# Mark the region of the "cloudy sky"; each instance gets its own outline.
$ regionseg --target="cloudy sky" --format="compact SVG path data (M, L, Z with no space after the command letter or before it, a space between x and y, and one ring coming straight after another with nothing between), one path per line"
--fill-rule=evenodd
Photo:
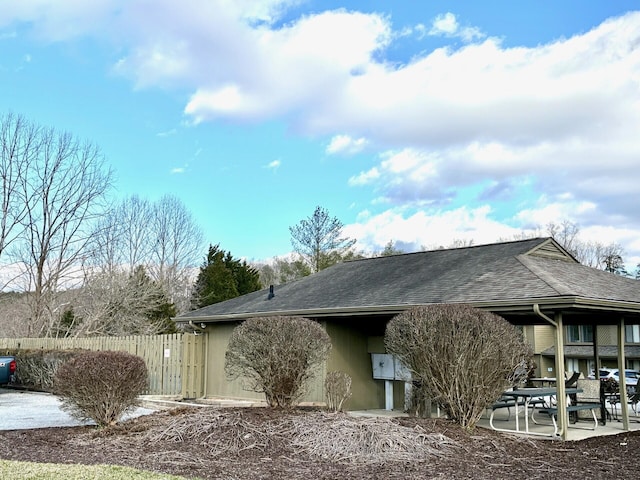
M51 125L97 143L117 174L116 196L140 195L153 201L168 192L179 196L205 231L206 241L250 260L265 259L291 251L289 229L321 206L345 223L345 231L366 251L380 250L391 240L407 251L464 241L485 244L566 220L579 224L581 239L622 244L628 265L640 263L640 10L637 0L440 1L190 0L6 0L0 10L0 113L16 112L41 125Z

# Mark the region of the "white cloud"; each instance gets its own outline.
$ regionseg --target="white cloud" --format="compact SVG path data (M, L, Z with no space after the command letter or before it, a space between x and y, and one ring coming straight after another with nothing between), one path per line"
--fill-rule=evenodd
M355 139L347 135L336 135L331 140L326 149L326 153L331 154L339 154L339 153L351 155L361 152L366 146L368 142L364 137L362 137Z
M460 27L460 26L455 15L449 12L438 16L433 21L432 26L428 33L429 35L436 36L443 35L449 37L458 37L462 39L466 42L470 42L484 37L485 36L477 27Z
M362 215L356 224L345 225L344 231L347 236L358 239L357 248L367 251L381 251L390 240L401 245L408 251L416 251L425 247L429 249L451 245L456 239L477 244L489 243L502 239L511 238L521 232L518 228L510 227L491 218L491 208L485 205L471 209L464 207L448 211L440 211L430 214L423 211L408 213L401 210L390 210L378 215Z
M362 172L359 174L350 178L348 182L350 186L355 186L366 185L381 177L380 176L380 172L376 166L366 172Z
M175 135L177 133L177 129L174 128L166 131L160 132L155 135L158 137L166 137Z
M281 161L279 160L276 160L272 161L264 167L272 170L277 170L281 165Z
M186 173L189 169L189 165L190 164L186 163L184 165L179 167L175 167L170 170L170 173L173 175Z
M458 31L459 26L456 18L454 14L449 12L438 16L433 20L432 26L429 32L432 35L438 35L445 34L450 36L454 34Z
M569 214L586 227L611 224L640 233L640 220L634 200L640 180L640 137L636 131L640 119L640 11L609 20L587 32L532 47L505 47L499 39L487 37L449 12L437 17L431 26L417 25L413 32L437 34L455 40L452 46L421 53L406 63L389 62L384 51L397 38L410 32L393 32L390 17L343 10L312 13L277 24L288 7L298 2L286 0L156 0L151 8L146 0L109 0L52 2L48 0L24 0L3 5L0 28L27 23L39 38L58 41L94 36L111 41L123 55L113 69L140 87L177 87L191 93L183 112L192 122L284 119L295 131L332 138L326 153L347 153L363 139L380 152L371 168L351 176L350 185L372 186L379 202L398 208L404 205L445 206L464 190L490 185L483 193L489 202L493 194L514 195L523 184L539 197L538 203L514 206L514 219ZM456 46L457 38L470 43Z

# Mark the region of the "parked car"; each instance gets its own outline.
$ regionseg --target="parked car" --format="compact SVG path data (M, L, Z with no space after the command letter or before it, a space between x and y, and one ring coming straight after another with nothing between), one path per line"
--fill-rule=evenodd
M16 369L16 361L14 357L10 356L0 356L0 385L5 385L10 383L13 381Z
M602 380L612 379L619 383L620 380L619 375L619 369L612 369L604 368L599 370L599 378ZM625 372L625 377L626 385L635 387L638 383L640 376L640 372L636 370L626 369ZM595 378L595 372L592 371L589 378Z

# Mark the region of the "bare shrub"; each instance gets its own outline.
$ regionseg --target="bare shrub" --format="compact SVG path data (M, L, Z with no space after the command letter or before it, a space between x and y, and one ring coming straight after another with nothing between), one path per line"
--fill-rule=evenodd
M16 375L16 384L38 390L50 392L53 390L55 374L60 366L82 352L82 350L49 350L39 349L35 350L25 349L8 350L9 354L15 356L17 364Z
M313 367L325 361L331 348L331 341L325 330L316 322L300 317L273 316L249 319L234 329L231 335L225 359L225 369L227 376L231 379L243 378L244 386L247 390L264 393L270 407L292 408L304 394L307 383L314 375Z
M407 403L407 413L412 416L423 418L430 418L432 414L432 392L421 382L413 381L410 392L408 396L409 398L405 394L405 400Z
M473 428L487 406L496 401L504 390L517 382L519 373L532 357L531 347L523 340L521 333L504 319L490 312L459 304L455 305L433 305L413 308L394 317L386 327L385 344L388 351L398 356L411 371L415 381L421 382L431 393L433 400L440 404L450 418L468 429Z
M325 380L325 393L327 408L330 411L337 412L342 410L344 402L352 396L351 388L352 380L350 376L344 372L334 371L327 374Z
M115 424L123 414L136 406L137 396L147 388L148 382L147 368L142 358L125 352L105 351L89 351L81 354L60 366L55 377L55 393L61 397L63 409L79 420L94 420L98 426L107 426Z

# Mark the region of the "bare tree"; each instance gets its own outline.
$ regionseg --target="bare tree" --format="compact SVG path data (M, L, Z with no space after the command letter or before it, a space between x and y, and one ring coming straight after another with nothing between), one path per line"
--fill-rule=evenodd
M92 234L93 264L105 272L118 272L123 271L131 274L138 265L149 266L151 259L151 253L153 241L151 237L152 231L153 205L147 200L134 195L125 199L110 209L97 224Z
M138 265L147 263L151 255L152 245L150 224L152 226L154 210L152 204L147 200L134 195L122 202L117 212L116 221L122 226L123 232L123 239L125 242L125 260L131 271Z
M187 311L190 305L191 289L193 282L193 273L197 271L198 257L203 241L203 235L201 229L195 222L191 214L177 197L170 195L164 195L154 206L150 236L153 246L148 267L151 277L163 287L169 296L170 300L175 304L179 312Z
M29 305L27 299L28 293L24 292L4 292L0 294L0 329L3 337L9 338L26 337L28 334L28 327L27 322L23 320L29 317Z
M551 222L546 225L548 235L552 237L574 256L579 249L581 242L578 237L580 229L577 224L566 219L559 223Z
M167 302L164 292L156 283L148 280L143 268L139 268L133 275L126 272L109 273L103 272L89 273L82 288L78 290L73 302L73 316L65 323L58 324L58 330L62 336L84 337L89 336L104 336L142 334L157 334L163 330L164 324L153 321L154 314Z
M111 186L112 172L104 166L104 160L98 147L88 142L80 142L70 134L49 129L37 129L37 149L26 173L26 213L22 221L26 229L19 253L19 261L24 267L31 306L29 323L31 335L50 335L53 324L55 297L60 287L71 281L85 257L90 236L91 223L98 219L103 212L101 201Z
M28 212L27 207L30 201L27 180L27 173L34 161L38 151L39 135L39 129L35 126L28 123L23 117L12 114L8 114L0 119L0 184L2 188L0 203L0 258L7 247L19 240L25 229L24 221ZM13 278L5 278L5 282L10 283Z
M253 264L252 266L259 272L260 277L260 281L263 286L284 284L312 274L311 270L308 264L301 259L293 256L287 257L274 257L270 263Z
M175 197L167 195L154 203L134 195L113 206L97 225L92 235L93 262L91 268L109 275L117 276L122 273L131 275L141 265L150 276L166 293L171 302L175 304L179 313L187 311L190 305L191 291L197 269L196 265L198 252L202 242L202 232L183 203Z

